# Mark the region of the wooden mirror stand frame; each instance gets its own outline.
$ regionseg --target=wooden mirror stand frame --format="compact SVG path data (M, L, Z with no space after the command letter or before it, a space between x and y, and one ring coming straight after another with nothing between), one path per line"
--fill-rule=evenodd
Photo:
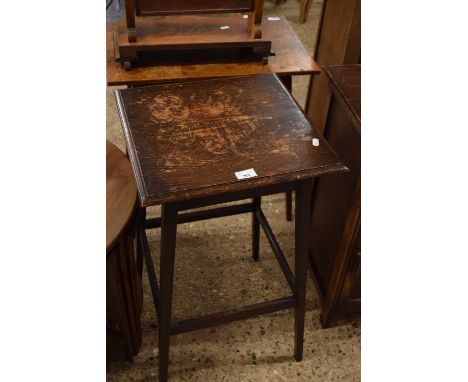
M128 42L133 43L137 41L136 22L136 15L141 16L155 16L197 14L203 13L207 14L212 13L242 13L246 12L248 14L247 23L248 28L254 39L260 39L262 35L261 23L262 21L264 0L250 0L251 6L248 8L241 7L216 9L204 9L200 6L200 10L191 10L165 11L157 10L150 12L141 12L138 5L140 0L125 0L126 17L126 21L128 37ZM203 0L199 0L201 5L202 1Z

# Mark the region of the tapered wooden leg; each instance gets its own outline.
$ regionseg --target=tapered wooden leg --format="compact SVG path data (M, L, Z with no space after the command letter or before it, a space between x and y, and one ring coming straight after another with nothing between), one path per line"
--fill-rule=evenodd
M162 204L161 241L160 279L159 338L159 382L166 382L168 378L169 355L170 337L170 329L172 306L172 301L173 281L177 223L177 209L175 204Z
M256 216L255 212L252 212L252 257L255 262L259 259L259 242L260 228L260 224ZM256 207L260 208L261 206L261 197L257 197L253 199L253 203Z
M285 194L285 201L286 217L287 221L292 221L292 191L287 191ZM280 77L280 79L283 84L288 91L288 92L292 94L292 76L290 75L284 75Z
M287 191L285 194L286 198L285 199L286 217L287 221L292 221L292 191Z
M281 81L285 87L288 91L288 92L292 94L292 76L290 75L283 75L279 77Z
M303 352L304 329L306 294L307 258L308 240L312 185L312 180L306 180L300 184L296 192L296 198L295 203L296 207L295 226L295 295L296 299L295 304L295 337L294 356L297 361L302 361Z
M307 21L308 15L310 12L311 7L313 2L313 0L301 0L300 5L300 15L299 19L300 23L304 23Z
M139 237L139 231L137 228L137 239L136 237L137 245L137 255L136 253L137 270L140 277L141 278L142 278L143 266L143 258L144 260L143 252L140 241ZM138 224L143 226L144 228L144 223L146 219L146 208L140 208L139 212L138 220Z

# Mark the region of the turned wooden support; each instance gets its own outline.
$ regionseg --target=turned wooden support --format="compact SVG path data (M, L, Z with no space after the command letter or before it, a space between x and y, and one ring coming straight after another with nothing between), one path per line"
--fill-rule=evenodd
M253 36L253 38L258 39L262 38L262 30L261 25L263 13L264 0L255 0L255 11L249 14L248 23L248 27L251 32L252 32Z
M299 19L300 23L305 23L310 12L313 2L313 0L301 0L300 3L300 14Z
M135 7L134 0L125 0L126 18L127 29L128 35L128 42L136 42L137 38L136 37L136 32L135 11Z

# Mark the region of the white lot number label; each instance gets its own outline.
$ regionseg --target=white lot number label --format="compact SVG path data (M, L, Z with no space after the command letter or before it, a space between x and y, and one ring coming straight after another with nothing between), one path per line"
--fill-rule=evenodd
M236 172L235 173L235 174L238 180L242 180L255 177L258 176L253 168L245 170Z

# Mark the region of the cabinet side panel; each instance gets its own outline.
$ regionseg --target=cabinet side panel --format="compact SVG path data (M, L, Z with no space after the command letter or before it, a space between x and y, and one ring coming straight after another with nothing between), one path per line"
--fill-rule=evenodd
M325 8L321 27L318 35L319 39L316 43L316 55L315 60L321 67L325 66L345 64L355 64L360 62L360 0L327 0L324 4ZM326 75L322 73L323 74L312 76L307 103L307 112L312 122L319 132L323 132L325 125L330 102L330 96L328 92L328 83Z
M325 136L345 165L349 168L350 172L321 178L317 181L312 208L310 242L310 253L312 262L316 272L316 277L321 290L326 293L326 287L330 279L331 272L344 229L345 222L352 200L360 172L360 135L349 120L341 105L332 100Z

